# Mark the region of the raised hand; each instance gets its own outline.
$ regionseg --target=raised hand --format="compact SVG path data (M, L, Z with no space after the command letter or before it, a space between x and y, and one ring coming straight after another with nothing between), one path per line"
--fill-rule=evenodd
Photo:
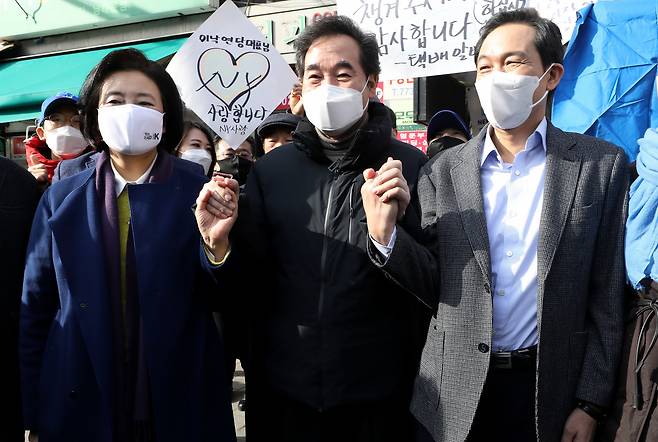
M229 234L237 218L238 208L238 198L239 186L237 181L224 177L216 177L209 182L205 184L198 197L195 213L198 227L205 244L214 255L216 260L221 261L229 250Z
M401 161L393 159L389 157L386 163L385 162L377 172L373 182L374 186L373 192L381 198L382 202L388 202L394 199L398 201L398 214L397 221L401 220L405 213L410 201L410 193L408 185L402 173L402 165Z
M298 116L303 117L305 113L304 111L301 94L302 88L301 84L296 83L293 87L289 97L289 104L291 111L291 113Z
M361 193L368 226L369 233L375 241L383 245L388 245L395 227L396 221L402 218L410 200L408 187L401 171L402 165L400 161L390 158L377 172L373 169L368 169L363 172L365 182L361 189Z

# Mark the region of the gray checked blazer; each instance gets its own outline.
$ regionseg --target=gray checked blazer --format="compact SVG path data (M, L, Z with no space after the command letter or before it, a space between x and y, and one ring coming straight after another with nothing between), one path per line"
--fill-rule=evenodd
M625 279L623 250L628 188L627 159L620 149L599 139L562 131L549 124L546 137L547 150L544 197L538 244L538 290L537 299L539 342L537 369L536 418L538 441L559 441L567 418L579 399L607 406L611 401L620 354L623 331L623 290ZM492 336L491 264L480 177L480 158L486 127L479 135L463 145L442 152L426 165L419 179L416 197L422 232L406 232L399 224L397 239L390 257L384 262L371 243L369 251L372 260L394 281L425 304L433 312L414 388L411 411L437 441L465 441L471 427L489 367Z

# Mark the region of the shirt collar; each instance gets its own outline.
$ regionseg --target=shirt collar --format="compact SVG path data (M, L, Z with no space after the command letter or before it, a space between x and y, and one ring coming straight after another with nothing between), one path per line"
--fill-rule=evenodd
M117 197L123 191L126 185L131 184L141 184L145 183L153 168L156 160L157 160L158 155L157 152L155 157L150 165L143 175L140 176L137 180L133 181L127 181L117 170L111 160L110 162L115 180L115 190Z
M531 150L538 145L542 146L545 153L546 149L546 141L547 121L545 117L544 117L539 124L533 133L528 138L524 150L528 151ZM481 167L492 153L493 151L498 157L499 155L491 137L491 131L493 130L493 126L489 126L486 135L482 151L480 162Z

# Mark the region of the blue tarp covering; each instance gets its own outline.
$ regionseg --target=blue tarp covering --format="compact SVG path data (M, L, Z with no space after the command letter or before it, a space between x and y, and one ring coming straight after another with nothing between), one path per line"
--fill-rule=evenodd
M658 0L599 0L597 4L587 6L579 11L579 16L565 55L565 74L554 95L552 121L558 127L564 130L588 134L604 139L624 148L631 160L635 159L638 150L637 141L649 127L658 128L658 98L656 90L656 81L658 57Z

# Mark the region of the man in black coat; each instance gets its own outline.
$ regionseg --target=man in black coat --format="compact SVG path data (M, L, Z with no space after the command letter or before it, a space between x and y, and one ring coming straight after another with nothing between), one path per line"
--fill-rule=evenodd
M234 296L255 295L251 303L252 366L247 383L247 424L249 441L407 441L414 436L408 410L410 395L422 344L419 340L419 304L388 279L370 262L367 253L367 233L360 189L364 182L363 171L371 168L385 175L394 163L390 158L402 160L404 176L413 184L426 158L420 151L391 137L391 123L384 105L368 100L374 96L379 73L378 48L375 35L365 34L349 18L329 17L306 29L296 40L298 72L302 78L302 96L306 117L297 125L292 142L277 148L255 163L248 180L233 238L232 252L225 267L226 279L236 279L234 270L247 272ZM416 213L410 208L400 222L412 229L418 226Z
M20 305L26 247L33 216L39 194L36 181L28 172L9 159L0 156L0 263L0 293L1 293L0 346L3 350L2 357L2 387L4 405L0 418L0 440L11 442L24 440L19 389L18 351L18 313Z

